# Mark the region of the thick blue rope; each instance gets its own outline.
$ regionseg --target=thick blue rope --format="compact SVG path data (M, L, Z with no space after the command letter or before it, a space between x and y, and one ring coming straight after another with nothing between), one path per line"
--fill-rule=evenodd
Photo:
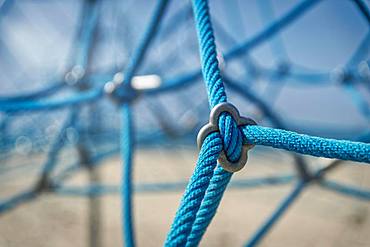
M230 116L224 115L220 119L220 133L218 137L213 138L220 138L220 150L225 149L230 160L238 159L240 153L238 149L243 141L243 137L247 139L246 142L266 145L311 155L354 160L358 161L369 162L369 145L365 144L345 141L332 140L321 138L301 135L291 132L254 126L249 127L258 127L254 129L243 128L243 136L233 120ZM210 103L212 107L218 103L227 101L221 77L218 68L217 60L214 55L216 54L211 24L209 19L208 8L206 1L194 1L194 9L197 20L198 31L201 42L202 66L205 79L208 89ZM211 176L207 177L203 182L208 185L204 193L204 198L200 200L196 214L191 224L186 222L191 228L186 239L186 245L190 246L197 245L200 239L215 213L224 191L232 175L226 172L214 162ZM130 145L122 143L127 149L122 150L129 153L124 155L125 163L131 164L132 154ZM124 121L131 122L131 115L129 105L124 105L123 112ZM136 59L132 59L134 65L129 70L129 75L134 75L136 69L142 58ZM122 138L124 140L132 141L132 137L127 137L132 130L131 128L124 129L129 132L123 133ZM131 189L123 194L131 199ZM132 169L127 164L126 173L132 173ZM145 47L139 54L144 54L146 49ZM131 181L127 179L129 187L131 185ZM199 161L204 162L204 161L201 156ZM147 32L151 35L156 32ZM200 190L204 191L204 186ZM180 239L184 239L181 234ZM312 145L312 142L318 145Z
M200 241L216 212L226 188L230 181L232 174L224 170L221 166L217 165L209 184L202 202L200 207L198 211L190 233L187 239L186 246L198 246Z
M355 142L344 140L338 140L318 137L306 135L284 130L258 126L243 126L242 129L246 142L251 144L268 146L294 152L313 156L329 158L334 158L343 160L347 160L370 163L370 143Z
M201 62L203 75L207 88L209 103L211 108L215 107L218 104L227 101L225 90L218 62L215 42L208 7L207 1L193 1L193 7L199 41ZM226 154L232 162L238 160L241 152L242 140L240 132L234 119L229 114L221 114L219 121L220 132L223 139L224 147Z
M198 245L207 227L210 223L220 202L228 183L232 176L220 167L215 168L217 157L213 155L208 168L202 163L210 157L204 157L206 147L217 150L214 146L210 146L210 134L203 145L195 171L185 192L166 241L166 246L194 246ZM248 143L259 144L265 144L301 153L334 158L349 159L359 161L369 162L370 156L370 145L345 141L340 141L302 135L291 132L254 126L243 126L243 131ZM226 94L218 66L216 50L211 23L209 15L208 4L206 0L193 0L193 6L199 41L203 76L206 83L209 101L211 107L226 101ZM222 114L219 120L220 133L222 144L218 148L225 149L230 160L235 161L239 156L242 143L238 127L233 119L229 116ZM267 33L255 40L242 46L230 53L227 57L232 57L260 43L259 39L263 39L274 33L279 26L273 25ZM316 1L306 1L300 5L279 24L282 26L287 25L290 19L294 19L304 10L312 6ZM289 205L291 200L289 198L285 204ZM200 177L199 174L207 174ZM251 134L247 131L249 127ZM215 139L217 134L213 133Z
M167 246L193 246L198 244L202 236L214 215L222 197L223 192L231 178L232 174L225 171L220 167L216 168L217 159L222 149L224 149L228 158L232 161L238 160L241 153L242 143L242 136L234 119L229 114L220 114L219 123L220 133L214 133L209 135L203 144L194 173L184 194L183 198L172 225L165 244ZM219 103L226 102L226 95L217 59L217 54L207 1L201 0L192 0L199 42L202 68L203 75L207 88L209 103L211 107L215 107Z
M333 158L339 158L343 160L351 160L370 163L370 144L340 140L329 139L298 134L289 131L279 130L257 126L246 126L242 128L246 138L250 144L262 145L266 145L299 153L322 157ZM221 167L216 168L214 176L212 177L197 215L190 234L188 238L187 246L194 246L198 245L201 238L215 213L231 175L223 170ZM304 184L300 184L277 210L270 220L261 228L251 240L248 246L254 246L262 237L288 207L300 192ZM369 192L356 189L350 187L338 186L323 182L326 186L347 194L356 196L362 199L368 199Z
M243 131L247 139L252 143L258 145L264 145L308 155L331 158L364 162L369 162L370 151L369 147L370 145L362 142L353 142L345 140L339 140L329 139L305 135L285 130L268 128L259 126L247 126ZM268 105L248 89L248 87L243 87L229 79L225 79L225 81L229 87L250 100L257 105L276 127L281 128L286 128L285 124L280 119L271 109ZM247 129L251 131L247 135ZM276 138L283 138L281 139L274 139Z
M217 160L222 149L222 141L218 133L213 133L207 136L201 149L196 167L182 198L181 202L166 240L165 246L185 246L193 224L196 218L196 213L199 209L213 174L215 168L217 164Z

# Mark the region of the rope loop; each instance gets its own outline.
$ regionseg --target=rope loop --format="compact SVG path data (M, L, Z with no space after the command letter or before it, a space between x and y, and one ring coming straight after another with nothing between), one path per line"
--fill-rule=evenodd
M235 172L241 170L246 164L248 157L248 152L254 145L243 143L243 136L240 127L247 125L256 125L255 121L249 118L241 117L236 107L230 103L225 102L217 105L211 111L209 123L202 127L198 134L197 140L198 148L200 149L206 137L213 132L219 132L221 136L223 148L218 158L219 163L227 172Z

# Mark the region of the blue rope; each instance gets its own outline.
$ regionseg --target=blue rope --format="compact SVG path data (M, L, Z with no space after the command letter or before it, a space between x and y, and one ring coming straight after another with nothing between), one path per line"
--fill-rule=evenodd
M123 228L122 228L124 239L125 246L135 246L135 241L133 221L132 204L132 191L133 155L134 150L133 135L133 124L131 114L131 107L127 104L122 105L122 132L121 141L122 139L121 147L123 167L122 178L122 216Z
M52 82L46 83L51 86L46 86L45 88L32 92L9 96L1 96L0 99L0 103L7 102L9 103L12 102L22 101L33 100L37 98L48 96L54 93L65 86L66 85L64 82L58 81L56 82Z
M60 184L52 184L56 187L55 192L66 196L84 196L88 195L99 196L117 194L121 193L120 186L115 185L99 184L90 184L88 187L84 186L72 186ZM229 184L228 188L231 189L260 188L259 187L275 185L284 185L288 184L294 180L296 176L290 175L277 175L275 176L268 176L264 177L248 178L244 179L234 180ZM134 189L134 193L150 193L154 192L158 193L173 192L182 192L186 187L189 181L181 181L177 182L149 183L135 184Z
M165 246L192 246L197 245L214 215L222 197L224 191L231 178L232 174L225 171L220 167L216 167L217 159L223 147L225 149L227 157L232 161L238 160L241 153L242 143L241 133L234 119L228 114L222 113L219 119L219 123L220 133L213 133L207 136L202 146L199 156L197 165L184 194L167 238ZM218 64L216 49L207 1L199 0L192 0L199 42L201 62L203 75L207 89L210 107L214 107L218 104L226 101L226 94Z
M271 122L275 127L279 128L286 129L287 127L276 113L272 110L270 106L254 93L249 87L245 86L240 86L243 84L235 82L228 77L225 76L224 80L225 80L226 87L227 86L236 93L237 93L241 95L252 103L256 105L261 111Z
M145 56L147 50L152 40L155 36L161 20L165 12L166 8L168 4L168 0L159 0L155 8L154 13L140 42L138 46L124 71L125 81L130 82L132 78L135 74Z
M5 212L14 208L20 204L31 200L38 196L39 195L33 188L32 190L28 190L20 193L6 200L0 201L0 214L4 213Z
M89 55L89 51L91 50L94 32L97 26L100 6L101 1L86 1L85 3L86 5L83 11L84 17L82 21L81 29L81 33L78 38L76 47L73 53L74 59L74 63L83 67L86 68ZM25 101L34 100L38 98L45 97L50 95L65 87L66 83L62 80L57 80L57 81L45 83L51 85L37 91L10 96L0 96L0 103L4 102L9 103L20 101Z
M201 239L215 214L218 207L220 203L227 186L231 179L232 173L225 171L222 167L218 165L214 171L213 175L211 179L200 207L198 211L190 233L187 239L186 246L198 246Z
M55 167L57 163L57 157L58 155L61 151L65 142L65 130L69 127L73 126L76 120L77 116L77 111L73 109L72 109L60 129L58 134L57 134L55 139L52 144L50 149L47 155L47 159L44 165L43 166L41 173L41 177L48 176L52 171Z
M124 103L121 108L122 114L122 134L121 138L122 142L123 169L122 186L122 210L123 228L122 228L124 239L124 245L130 247L135 246L135 242L132 211L132 172L133 164L132 166L133 152L133 138L134 126L131 114L131 105L128 103ZM125 81L125 85L131 86L131 80L142 62L149 46L156 34L165 11L168 4L168 0L162 0L157 3L149 24L138 46L124 71ZM122 90L126 90L122 87L117 89Z
M225 150L228 158L232 161L238 160L243 142L252 144L269 146L299 153L322 157L343 159L370 163L370 145L363 143L329 139L299 134L288 131L257 126L246 126L239 128L232 117L226 114L222 114L219 120L220 133L212 133L206 139L202 147L194 173L188 185L166 242L166 246L197 246L215 214L224 192L233 174L227 172L217 164L217 159L221 150ZM207 0L193 0L193 6L198 34L203 76L206 84L209 103L211 108L222 102L227 102L225 90L218 64L213 32L208 7ZM132 177L133 167L132 163L134 142L133 137L134 127L130 104L125 102L122 106L122 135L123 179L122 177L123 230L126 246L135 246L132 213ZM101 89L96 89L62 100L52 100L34 101L40 95L49 95L48 88L40 91L9 100L0 101L0 111L9 112L48 110L89 102L98 99L102 94ZM252 39L237 46L225 55L225 60L236 57L250 50L273 36L313 6L318 0L307 0L300 3L282 18L272 24ZM163 0L158 2L153 16L144 36L125 70L125 83L129 84L144 59L146 51L155 35L164 12L168 1ZM256 244L283 213L299 194L305 184L301 181L295 189L281 205L272 217L251 240L252 245ZM202 74L196 71L175 79L164 86L156 89L144 91L146 95L154 94L182 86L196 79ZM96 6L81 37L81 50L87 50L91 48L93 30L96 26L98 9ZM255 102L270 118L279 127L284 125L268 106L250 91L242 90L243 94ZM343 186L327 183L326 186L346 194L354 195L360 198L367 198L369 193ZM25 192L11 199L0 205L0 211L18 203L34 197L34 192ZM62 148L57 141L51 148L51 157L44 169L49 173L55 165L57 150ZM369 11L361 0L355 1L365 17L369 20ZM88 58L88 54L82 51L83 55L77 58L78 63L85 64Z
M220 133L213 133L208 136L202 146L197 165L182 199L166 241L165 246L197 246L211 221L221 200L223 194L231 178L232 174L225 171L220 167L216 167L216 161L220 152L224 148L230 160L235 161L239 156L242 143L238 127L233 119L226 114L221 114L219 121ZM292 132L256 126L243 126L242 130L247 142L252 144L267 145L300 153L333 158L347 159L365 162L370 162L370 145L362 143L334 140L297 134ZM207 88L209 103L211 107L227 100L224 87L218 66L217 57L212 27L209 15L208 4L206 0L193 0L193 6L199 42L203 75ZM271 25L267 32L248 43L242 45L224 57L229 58L237 55L241 52L249 49L260 43L264 39L269 37L281 26L287 25L289 21L297 17L305 10L312 6L316 1L305 1L299 5L282 20ZM268 221L251 241L251 246L261 238L297 196L305 184L301 181L297 187L278 209L274 216ZM206 149L213 151L206 155ZM265 111L270 112L267 106ZM209 162L206 167L204 162Z
M357 107L360 112L365 116L367 120L370 120L370 108L366 97L361 94L354 86L351 79L350 81L343 81L343 85L345 90L349 93L352 98L353 101ZM358 47L352 55L348 62L347 61L346 67L353 70L354 66L355 68L361 60L368 53L370 45L369 46L370 40L370 32L368 32ZM345 71L342 72L346 73L350 73L350 71L343 70ZM365 80L364 81L364 85L366 85L367 84ZM355 76L354 74L353 77Z
M191 229L196 217L196 213L200 207L203 198L214 172L217 162L218 157L222 149L222 141L218 133L213 133L207 136L201 149L196 167L184 193L180 204L165 243L165 246L185 246L186 244L187 238L191 231Z
M265 28L262 32L259 33L251 39L244 42L240 44L224 55L224 59L227 60L238 56L249 51L268 39L286 27L299 17L301 17L304 13L317 4L321 0L304 0L298 4L285 15L284 16Z
M218 104L227 101L225 90L219 68L216 49L211 22L209 15L208 5L207 1L193 1L193 8L196 21L200 47L200 52L203 75L207 88L209 103L210 107L213 108ZM242 140L240 132L234 119L229 114L221 114L219 121L220 133L223 138L226 154L232 162L238 160L241 152Z
M360 11L365 19L366 19L367 23L370 24L370 11L366 4L363 0L353 0Z
M273 23L251 38L232 48L223 56L224 60L227 61L235 58L245 53L266 41L268 39L272 37L285 28L295 20L302 15L316 4L320 0L304 0L296 6L290 10L284 16L277 20ZM197 69L186 74L166 81L162 87L154 89L145 90L145 94L150 95L171 90L176 89L187 86L198 79L202 75L201 70Z
M94 101L100 98L103 94L101 89L95 89L87 92L79 93L75 95L69 97L65 99L45 100L35 101L29 100L31 101L10 102L0 103L0 111L9 113L29 111L48 111L68 107L77 105L81 104L85 104L89 102Z
M77 41L77 48L74 52L76 57L75 60L75 65L80 65L84 70L88 66L88 62L91 52L90 52L93 46L94 36L95 31L96 33L98 21L100 13L100 7L103 1L99 0L88 0L84 2L84 7L81 32Z
M270 21L273 21L274 17L274 12L272 4L270 0L264 0L260 1L257 1L257 6L261 17L264 24L269 24ZM282 40L279 36L275 36L277 37L272 38L270 43L272 54L280 60L286 60L288 56Z
M359 199L366 200L370 200L370 192L365 190L360 189L350 186L341 185L334 182L325 180L321 180L322 176L329 171L337 167L341 162L337 160L333 162L327 166L316 171L314 175L310 181L299 181L296 186L293 190L279 205L266 221L259 228L253 235L250 239L245 246L250 247L256 246L268 232L287 210L295 201L301 193L304 188L310 184L309 182L318 181L321 186L338 192L346 195L355 197Z
M333 181L327 180L322 180L324 181L320 181L320 185L324 188L329 189L338 193L340 193L344 195L354 197L361 200L369 201L370 199L370 190L368 189L359 188L354 186L346 185L338 183Z
M242 129L246 142L251 144L268 146L313 156L329 158L335 158L339 159L370 163L370 144L366 143L341 140L330 139L306 135L284 130L258 126L243 126Z
M269 218L263 224L251 238L245 245L247 247L252 247L257 245L272 227L281 217L298 197L307 184L303 182L298 182L291 193L284 199Z

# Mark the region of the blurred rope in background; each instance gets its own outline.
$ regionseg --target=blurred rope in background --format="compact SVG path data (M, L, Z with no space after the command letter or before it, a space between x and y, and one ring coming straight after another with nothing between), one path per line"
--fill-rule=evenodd
M30 165L8 166L6 161L20 154L45 154L46 158L34 186L0 201L0 214L48 192L64 195L87 196L91 199L90 216L90 246L99 246L99 209L95 197L121 192L124 244L128 246L135 246L135 232L132 199L134 192L180 191L186 187L186 181L163 183L132 184L134 148L154 144L190 144L204 121L208 111L206 92L202 86L202 71L206 84L210 108L227 101L225 91L229 90L232 96L242 96L239 100L231 100L241 107L248 100L247 108L238 110L251 113L253 105L258 126L237 126L231 116L220 117L220 133L214 133L207 137L193 176L190 181L166 242L168 246L193 246L198 245L220 202L231 175L215 163L222 149L231 161L237 161L243 144L261 145L290 151L295 163L296 173L232 181L229 187L246 188L296 182L295 188L245 245L255 246L308 185L315 183L327 189L363 200L370 200L370 191L326 179L325 174L344 164L344 160L370 163L370 112L369 103L370 85L369 34L370 14L368 4L361 0L350 1L366 24L366 34L345 64L330 71L309 69L293 62L280 34L324 1L304 0L289 9L278 18L274 17L272 2L267 0L257 1L264 27L243 41L214 14L209 14L207 1L193 0L196 28L193 29L191 4L159 0L148 17L137 20L129 10L137 3L131 3L124 6L115 2L109 3L99 0L84 0L81 4L77 27L62 69L47 69L46 82L31 83L34 79L25 79L18 60L8 49L1 48L0 54L5 54L1 62L8 67L17 68L18 83L7 83L8 78L1 77L0 118L1 137L0 142L0 178L11 177L16 170L21 170L20 174L25 174ZM285 118L275 104L285 87L335 87L347 93L361 116L361 124L345 126L338 124L329 127L334 134L309 126L310 134L300 134L299 122ZM104 160L119 152L123 157L122 187L101 183L96 168ZM277 61L276 66L262 66L250 53L267 42L271 45L272 55ZM4 0L0 6L0 23L22 12L18 4L10 0ZM86 169L91 183L85 186L70 186L63 183L80 169ZM324 168L311 168L306 158L300 154L336 159ZM77 159L68 164L58 160L63 149L77 149ZM198 31L202 62L200 67L198 60L195 29ZM145 29L129 35L135 24ZM105 54L110 63L100 58L104 51L113 51ZM223 51L216 48L213 31ZM0 47L7 43L3 35L0 39ZM109 23L106 13L113 12ZM264 81L268 82L264 88L258 84ZM320 133L324 137L318 137L311 133ZM116 52L122 54L118 60Z

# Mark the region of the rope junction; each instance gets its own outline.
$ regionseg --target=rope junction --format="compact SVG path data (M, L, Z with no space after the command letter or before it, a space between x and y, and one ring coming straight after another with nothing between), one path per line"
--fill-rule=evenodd
M291 127L281 119L267 102L255 93L248 82L254 80L253 75L245 78L246 82L240 82L229 75L220 63L221 57L224 64L239 58L251 67L255 65L248 53L265 42L270 40L320 2L319 0L303 0L281 17L267 26L253 37L243 42L237 42L224 30L222 37L228 40L234 47L220 56L216 46L214 32L207 0L192 0L192 6L199 44L201 67L169 79L162 79L160 85L138 88L132 85L134 80L144 63L153 42L160 33L162 39L171 35L181 23L186 21L192 16L188 4L171 17L167 26L164 20L171 1L165 0L158 1L143 34L125 66L103 73L89 73L102 5L102 0L86 0L82 9L81 25L71 57L72 64L63 77L54 79L44 88L30 93L0 97L0 110L5 116L0 124L2 133L6 133L7 126L22 114L65 110L68 114L51 144L37 182L33 187L0 202L0 215L47 192L64 195L96 197L108 194L120 193L122 198L123 237L125 246L136 246L132 199L134 193L173 191L185 190L164 246L198 246L215 214L227 187L240 188L285 184L296 181L292 191L248 241L245 246L256 246L306 188L314 183L333 191L363 200L370 200L370 191L331 181L324 176L346 160L370 164L370 130L357 141L331 139L287 131ZM133 116L133 104L137 101L184 88L196 83L203 76L211 112L210 123L199 131L198 142L200 150L198 160L190 180L173 183L134 184L132 179L134 169L133 158L137 143L165 140L165 136L188 136L198 130L198 124L192 124L182 133L171 125L158 119L163 133L149 133L139 138ZM305 84L321 85L332 83L347 90L365 119L370 120L370 110L367 99L355 88L359 85L370 89L370 79L369 60L362 60L369 48L370 35L368 33L345 67L334 72L313 72L299 68L292 63L281 63L277 69L260 68L248 69L258 71L255 76L277 82L282 86L292 80ZM120 138L120 148L116 147L95 151L87 144L91 140L83 123L81 109L107 97L119 108L121 119ZM298 174L287 174L244 180L232 180L233 173L243 168L247 160L247 150L256 145L291 151ZM78 187L64 185L65 181L82 168L92 172L105 159L121 151L123 166L121 187L99 183L93 176L89 186ZM240 117L237 108L228 102L226 89L240 95L258 108L263 115L274 127L264 127L247 118ZM81 138L74 145L79 155L79 161L55 173L60 152L66 144L65 140L71 125ZM300 154L336 159L322 169L309 170L307 159ZM369 25L370 13L366 3L361 0L352 1ZM149 105L154 114L165 111L159 102ZM54 98L56 94L72 89L74 93L62 98ZM281 50L282 42L274 42L275 54L285 54ZM14 142L9 135L9 140L1 139L1 149ZM117 133L113 132L104 139L109 143ZM0 168L0 176L8 171L4 168ZM265 13L265 19L269 19L272 13ZM361 70L355 70L357 64L362 64ZM12 1L5 1L8 10ZM6 160L6 152L0 157ZM93 117L94 109L88 114ZM198 110L196 105L190 111Z

